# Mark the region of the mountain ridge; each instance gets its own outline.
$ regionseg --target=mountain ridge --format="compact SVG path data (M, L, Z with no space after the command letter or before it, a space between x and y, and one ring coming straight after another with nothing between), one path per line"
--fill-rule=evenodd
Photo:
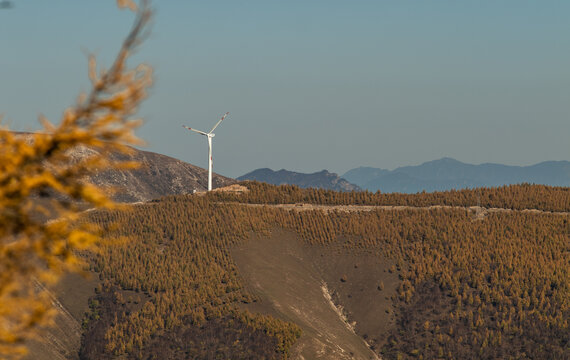
M141 165L138 169L130 170L109 170L96 173L89 177L89 181L99 186L106 187L113 187L118 190L115 196L116 200L122 202L132 202L147 201L169 195L189 194L195 192L207 191L207 170L174 158L153 152L134 149L133 153L128 155L120 154L112 154L111 158L115 161L136 161ZM213 173L213 188L226 186L235 183L235 180Z
M491 163L485 163L477 165L465 163L449 157L425 162L419 165L404 166L391 170L369 167L360 167L349 170L342 177L366 190L374 191L410 193L425 191L430 192L479 187L493 187L521 183L530 183L554 186L570 186L570 161L546 161L527 166L516 166Z
M136 162L140 165L137 169L125 170L110 169L96 172L87 176L85 180L106 189L114 189L113 196L114 201L128 203L143 202L170 195L190 194L194 192L203 192L207 190L208 170L163 154L142 150L129 146L130 152L126 154L114 152L109 154L109 161L114 162ZM97 149L80 145L70 150L69 155L72 161L79 161L99 153ZM224 187L235 183L235 180L213 172L213 188ZM27 141L32 141L33 132L14 132L15 135L25 137Z
M277 171L267 168L260 168L246 174L237 178L238 181L247 180L254 180L275 185L283 185L285 184L296 185L302 188L317 188L341 191L360 191L361 189L356 185L349 182L345 179L338 176L338 174L323 170L313 173L303 173L295 172L283 169Z

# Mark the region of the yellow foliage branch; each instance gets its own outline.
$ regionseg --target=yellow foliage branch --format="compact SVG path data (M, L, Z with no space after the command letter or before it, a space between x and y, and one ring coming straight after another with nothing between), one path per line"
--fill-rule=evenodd
M118 7L127 7L136 12L134 24L110 69L98 72L94 56L89 57L89 75L92 87L89 95L81 95L75 106L66 110L59 124L55 126L44 118L39 118L44 131L34 134L17 134L4 129L0 133L0 354L2 358L16 358L25 353L25 341L33 337L41 326L48 324L53 317L50 300L45 292L34 285L35 281L53 285L65 271L80 271L82 262L77 254L77 250L93 250L101 243L98 227L93 224L76 222L81 211L87 207L110 208L118 207L102 189L85 181L87 175L106 169L129 169L137 165L131 162L111 162L108 155L112 152L129 153L129 145L142 144L133 132L141 123L141 119L130 119L145 96L152 81L152 70L144 64L128 70L127 60L141 42L150 21L151 11L145 0L139 8L131 0L117 0ZM77 156L78 151L88 152L88 156Z

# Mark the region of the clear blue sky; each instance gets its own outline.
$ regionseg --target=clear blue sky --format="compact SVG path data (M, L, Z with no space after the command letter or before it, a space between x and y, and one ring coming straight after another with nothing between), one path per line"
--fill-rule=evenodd
M231 114L217 130L214 142L214 171L234 177L260 167L311 172L326 169L340 173L361 165L385 168L416 164L446 156L470 163L496 162L521 166L547 160L570 160L570 1L479 0L475 1L294 0L226 1L169 0L152 3L156 11L152 34L134 60L147 62L155 68L156 83L140 113L147 122L138 134L148 142L147 150L163 153L203 167L207 166L207 140L180 127L184 124L207 131L226 110ZM6 123L16 130L36 130L39 112L56 122L65 108L73 103L79 91L88 89L86 52L95 52L102 64L109 64L133 18L129 12L116 10L115 0L13 0L14 8L0 11L0 110Z

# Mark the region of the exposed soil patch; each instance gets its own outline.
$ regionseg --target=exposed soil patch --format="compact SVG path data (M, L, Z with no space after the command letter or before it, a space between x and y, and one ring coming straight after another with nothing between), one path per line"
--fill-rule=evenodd
M393 263L375 252L362 250L344 248L345 238L340 238L338 243L325 247L313 247L308 250L314 264L328 287L333 301L341 310L355 330L373 349L379 349L383 344L385 339L383 335L389 330L394 323L392 303L392 296L396 291L399 281L397 273L389 271Z
M55 286L53 292L57 295L58 299L65 308L78 322L82 321L85 314L89 309L88 302L89 298L95 295L95 289L100 286L101 282L98 273L89 272L83 276L79 274L71 273L64 276Z
M53 325L42 330L40 334L40 339L32 341L28 344L28 355L23 359L30 360L49 360L78 359L81 341L81 323L85 313L89 310L88 305L88 299L95 294L95 288L99 285L99 280L96 274L89 273L86 277L76 274L70 274L63 276L59 283L55 285L51 292L56 295L52 298L53 307L56 311Z
M385 272L392 264L382 262L377 254L342 249L342 238L336 245L324 247L310 247L301 243L293 233L275 229L269 238L253 234L250 240L231 251L246 285L260 299L255 303L244 305L249 311L265 313L298 324L304 333L291 350L291 359L376 359L377 355L369 347L368 343L376 348L381 341L383 333L391 326L391 297L398 281L396 273Z

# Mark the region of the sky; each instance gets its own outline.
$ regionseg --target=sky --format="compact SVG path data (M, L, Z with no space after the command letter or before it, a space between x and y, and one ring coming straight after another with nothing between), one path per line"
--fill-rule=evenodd
M528 165L548 160L570 160L570 2L566 0L531 1L517 0L444 1L378 0L222 0L155 0L152 32L130 63L149 63L154 69L155 83L138 114L146 121L137 134L147 142L146 150L161 153L203 167L207 167L207 139L182 128L181 124L208 131L227 110L230 114L214 133L214 171L233 178L262 167L308 172L325 169L341 174L355 167L370 166L389 169L447 157L474 164L491 162L512 165ZM4 124L17 131L39 130L38 115L43 114L57 124L64 109L73 104L79 92L88 90L87 53L96 54L99 64L109 66L133 20L132 12L118 10L114 0L13 0L11 9L0 9L0 109Z

